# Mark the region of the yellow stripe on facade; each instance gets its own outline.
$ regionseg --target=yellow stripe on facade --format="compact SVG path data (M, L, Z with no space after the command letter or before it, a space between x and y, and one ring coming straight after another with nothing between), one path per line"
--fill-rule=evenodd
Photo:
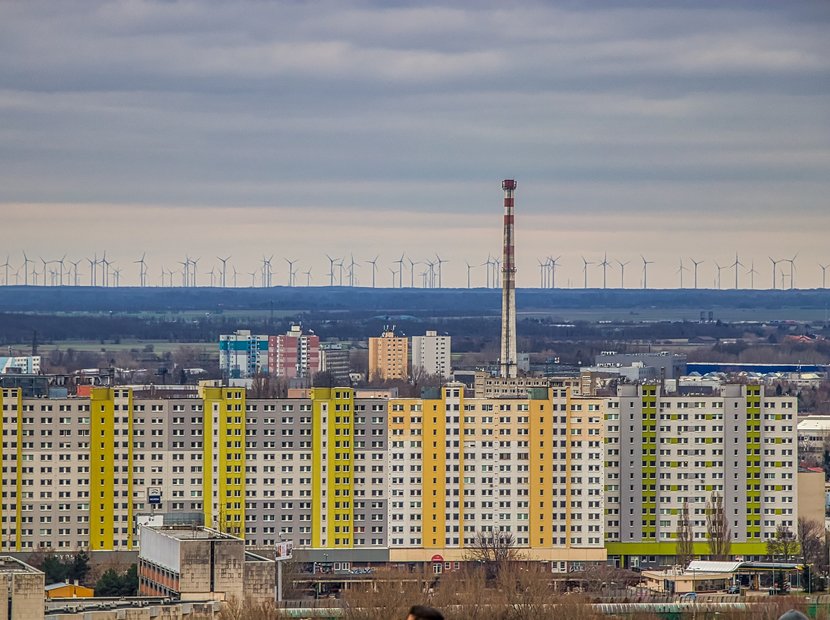
M114 547L114 470L115 466L114 417L114 397L112 388L93 387L90 394L90 492L89 503L90 525L90 549L95 550L108 550Z
M422 413L423 427L422 445L423 525L423 547L428 548L443 548L445 544L446 485L444 479L446 475L446 455L445 440L446 434L445 415L445 403L441 400L424 400Z

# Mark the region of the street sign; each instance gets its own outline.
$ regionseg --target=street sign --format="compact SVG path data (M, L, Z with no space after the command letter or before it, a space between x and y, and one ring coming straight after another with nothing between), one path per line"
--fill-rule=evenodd
M148 503L151 505L157 505L161 504L162 494L161 489L157 488L148 488Z

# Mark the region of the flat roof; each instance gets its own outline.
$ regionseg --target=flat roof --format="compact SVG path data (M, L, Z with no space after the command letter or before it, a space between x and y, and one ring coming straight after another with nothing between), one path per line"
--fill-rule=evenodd
M196 527L188 526L150 526L144 525L148 528L162 535L178 540L242 540L235 536L200 526Z
M0 556L0 573L22 573L39 574L41 571L11 556Z

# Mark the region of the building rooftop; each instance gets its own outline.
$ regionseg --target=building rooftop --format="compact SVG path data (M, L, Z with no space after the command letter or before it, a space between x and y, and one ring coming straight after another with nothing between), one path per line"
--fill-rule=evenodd
M10 556L0 556L0 573L22 573L37 574L41 572L33 567L17 559Z
M178 540L234 540L239 539L235 536L200 526L162 526L160 527L152 527L151 529L159 534Z

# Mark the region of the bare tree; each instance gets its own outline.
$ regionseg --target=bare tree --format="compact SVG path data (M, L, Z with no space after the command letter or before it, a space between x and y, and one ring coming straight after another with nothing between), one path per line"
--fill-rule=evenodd
M465 560L471 562L479 564L485 568L489 580L496 577L501 570L510 563L523 560L524 556L516 546L515 536L510 532L495 529L490 531L480 531L476 533L472 545L465 549Z
M798 542L800 546L802 556L806 563L812 564L818 568L822 567L826 558L824 551L824 539L825 531L822 523L803 517L799 517L797 525Z
M710 553L716 560L726 560L729 558L731 549L731 532L728 520L723 504L723 497L718 493L713 491L709 501L707 501L706 512L707 536Z
M681 511L678 526L676 549L676 563L685 568L693 557L693 537L690 519L688 502L684 501Z
M767 554L773 557L778 557L783 560L786 561L799 555L800 547L797 537L788 527L779 524L776 528L775 536L767 540Z
M343 619L348 620L385 620L399 618L406 618L408 609L415 604L428 604L429 582L424 575L410 573L402 574L391 571L375 572L375 578L370 584L355 584L343 594Z

